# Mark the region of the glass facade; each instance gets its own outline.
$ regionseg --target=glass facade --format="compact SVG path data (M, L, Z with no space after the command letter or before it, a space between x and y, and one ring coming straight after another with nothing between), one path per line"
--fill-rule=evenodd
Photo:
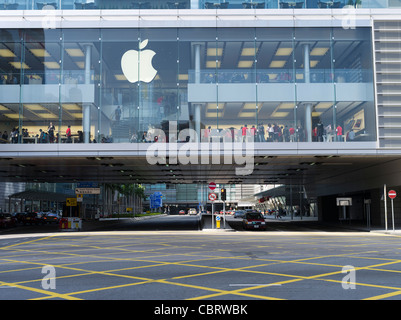
M197 136L191 138L206 142L213 136L232 141L242 141L244 131L258 142L301 142L376 141L376 119L374 101L371 28L352 29L332 28L179 28L97 29L4 29L0 30L0 128L3 143L75 143L168 142L172 134L187 128L193 129Z
M0 4L0 10L52 10L56 9L69 10L111 9L187 9L191 8L198 9L263 9L267 8L272 9L289 9L318 8L325 9L349 7L362 8L377 8L400 7L399 1L370 0L302 0L298 1L294 0L261 0L257 1L249 0L225 0L213 1L201 0L194 2L187 0L174 1L160 0L138 1L140 0L88 0L55 0L48 2L41 0L3 0Z

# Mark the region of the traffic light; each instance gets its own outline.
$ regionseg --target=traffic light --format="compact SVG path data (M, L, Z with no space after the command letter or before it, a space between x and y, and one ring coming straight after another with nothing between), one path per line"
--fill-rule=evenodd
M223 187L220 191L221 196L221 200L224 201L226 200L226 189L224 188Z

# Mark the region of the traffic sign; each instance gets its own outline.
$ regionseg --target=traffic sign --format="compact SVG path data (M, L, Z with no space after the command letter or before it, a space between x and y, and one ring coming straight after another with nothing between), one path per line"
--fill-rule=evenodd
M217 195L214 193L210 193L208 197L210 201L215 201L217 199Z
M210 182L208 186L210 190L212 190L213 191L216 187L216 183L212 182Z
M75 191L76 194L100 194L100 188L76 188Z
M395 190L390 190L388 193L389 198L392 199L396 198L397 195Z
M66 206L77 206L77 199L75 198L67 198L66 201Z

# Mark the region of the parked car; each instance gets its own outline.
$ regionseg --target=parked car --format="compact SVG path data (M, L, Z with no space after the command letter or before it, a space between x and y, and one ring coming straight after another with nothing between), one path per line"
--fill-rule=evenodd
M191 215L196 215L197 214L197 210L193 208L191 208L188 210L188 214Z
M246 212L244 216L243 221L242 223L245 230L250 229L257 229L266 230L266 223L262 214L256 211L252 211L250 212Z
M236 212L235 210L234 217L235 218L243 218L245 214L245 211L243 210L237 210Z
M11 214L7 213L0 213L0 227L3 228L12 227L16 226L16 220Z
M16 219L17 224L18 223L22 223L25 215L28 213L26 212L18 212L13 214L15 219Z
M43 224L44 222L44 220L42 216L35 212L30 212L23 216L23 218L22 222L24 225L29 224L33 225L34 224Z
M57 214L55 213L50 212L45 214L42 217L44 221L44 223L48 223L48 224L52 223L56 223L56 225L59 221L59 218Z
M180 210L179 213L179 215L185 215L185 210Z

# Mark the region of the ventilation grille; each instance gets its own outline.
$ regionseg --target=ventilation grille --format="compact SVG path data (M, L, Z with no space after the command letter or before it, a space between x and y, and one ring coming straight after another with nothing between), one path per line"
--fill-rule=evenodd
M376 98L378 117L378 126L379 146L382 148L397 148L401 147L401 21L374 21L374 43L375 57L376 79Z

